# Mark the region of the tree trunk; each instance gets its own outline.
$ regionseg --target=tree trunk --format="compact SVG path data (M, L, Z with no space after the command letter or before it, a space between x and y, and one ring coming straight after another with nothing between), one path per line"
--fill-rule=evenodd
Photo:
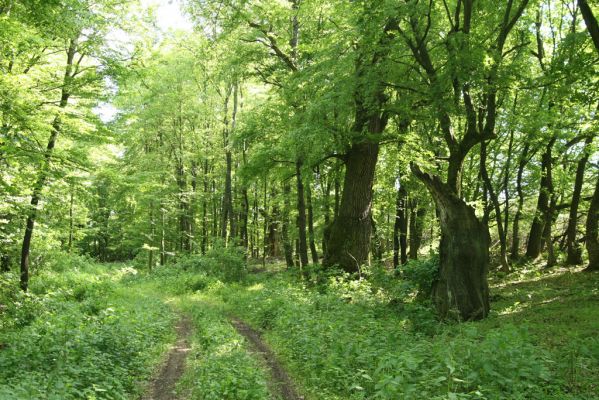
M208 236L208 218L207 211L209 191L209 182L208 175L209 169L208 160L207 157L204 161L203 174L203 185L202 208L202 228L201 251L202 256L206 253Z
M229 142L228 109L229 98L231 90L229 87L224 103L224 117L223 140L225 151L226 170L225 177L225 182L223 198L222 216L221 237L227 245L227 230L229 223L231 227L230 232L233 235L233 217L232 194L232 155ZM231 127L231 131L235 130L236 117L238 102L238 89L237 84L234 84L232 88L233 92L233 107Z
M578 0L578 4L582 15L597 52L599 53L599 25L587 1L588 0Z
M512 230L512 244L510 254L510 258L514 261L519 259L520 243L519 223L521 218L524 199L522 184L523 173L526 165L530 145L526 143L520 156L517 175L516 188L518 196L518 204L513 223Z
M318 255L317 250L315 244L314 221L311 186L310 182L308 182L306 188L306 196L308 216L308 228L309 244L311 252L312 260L313 264L318 264Z
M590 155L590 146L594 137L590 136L585 141L584 153L577 165L574 187L569 213L569 218L566 233L566 240L567 254L566 265L578 265L582 264L582 251L576 240L577 233L578 213L578 209L580 202L586 164Z
M556 139L554 136L549 142L543 155L541 164L542 174L539 193L536 210L530 231L527 246L526 257L530 259L536 259L541 254L543 239L544 226L549 210L549 203L551 192L548 183L548 177L551 173L552 163L552 148Z
M589 263L585 271L590 272L595 271L599 271L599 236L598 238L599 231L598 227L599 223L599 175L597 175L594 193L589 208L586 224L586 246L588 253Z
M289 234L290 228L289 230L290 220L289 216L290 214L290 201L291 189L289 183L285 182L283 185L284 207L283 217L282 224L282 237L284 249L285 259L287 268L291 268L294 266L293 253L293 248Z
M70 186L69 213L69 231L67 248L69 255L72 251L72 248L74 236L74 217L73 212L74 200L73 185Z
M501 216L500 205L488 173L486 165L486 157L487 153L486 142L481 142L481 170L480 172L487 189L495 214L495 218L497 226L498 235L500 243L500 257L501 271L505 273L510 273L510 268L507 256L507 239L503 227L503 222Z
M455 309L458 313L462 320L478 320L486 317L490 310L487 278L489 259L489 239L487 227L477 219L473 209L457 196L453 187L444 183L437 177L423 172L416 166L412 164L412 171L428 188L439 210L441 233L439 277L433 288L433 301L441 317L445 317Z
M420 205L416 200L413 199L409 201L410 207L409 230L409 258L414 260L418 259L418 253L421 245L424 225L423 226L423 221L426 214L426 209Z
M306 224L306 209L302 176L301 172L302 162L298 160L296 164L297 198L297 208L298 212L297 223L298 230L299 248L298 248L301 266L305 266L309 263L308 258L307 247Z
M51 132L46 149L43 162L40 168L37 179L34 186L26 221L25 232L22 244L20 266L20 286L23 291L27 291L29 280L29 261L31 242L39 204L44 186L46 182L57 138L62 128L60 115L57 115L54 119L52 125ZM70 86L73 78L72 73L77 46L77 39L71 40L67 53L67 62L64 77L59 108L63 109L67 106L70 95Z
M400 263L404 265L407 261L407 229L408 225L407 220L407 192L404 185L400 180L400 186L397 192L396 201L396 212L394 225L393 238L394 251L393 258L393 265L396 269Z
M367 260L370 243L371 229L371 213L372 189L379 149L378 143L365 143L354 144L346 154L346 170L343 189L338 213L331 227L329 240L323 264L328 267L337 265L348 272L359 272L361 265Z
M10 258L8 254L2 254L0 258L0 272L4 273L10 271Z
M278 242L280 218L279 212L279 208L276 199L277 194L274 185L271 189L270 197L272 201L272 210L270 215L268 218L268 255L271 257L278 257Z

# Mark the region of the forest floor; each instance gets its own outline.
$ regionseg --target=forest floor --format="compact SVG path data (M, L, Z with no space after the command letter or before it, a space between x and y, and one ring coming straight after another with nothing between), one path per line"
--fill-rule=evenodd
M32 400L53 397L67 400L123 398L151 400L226 399L244 400L487 399L556 399L583 400L599 399L599 336L599 274L581 273L580 268L543 270L533 265L520 267L517 273L491 279L492 313L486 320L472 323L439 322L428 306L408 297L413 287L387 273L371 272L367 279L356 281L309 271L302 277L278 264L267 265L237 281L223 281L190 266L161 267L149 274L120 264L104 265L74 259L76 267L40 272L34 277L31 293L25 296L12 289L18 277L10 274L0 278L0 329L0 399Z

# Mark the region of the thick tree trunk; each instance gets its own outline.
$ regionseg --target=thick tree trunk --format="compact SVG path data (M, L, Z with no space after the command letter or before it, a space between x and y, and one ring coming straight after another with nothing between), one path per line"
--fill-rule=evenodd
M309 244L313 263L318 265L318 255L315 243L314 222L314 218L312 202L312 198L311 185L308 181L306 188L306 196L308 216L308 230Z
M586 139L585 144L584 153L577 165L574 187L569 212L569 217L566 232L566 240L567 254L566 265L578 265L582 264L582 251L576 240L577 232L578 214L578 210L580 202L584 176L585 167L590 155L589 148L594 137L590 136Z
M474 210L458 197L451 186L442 182L438 177L423 172L413 164L412 169L414 174L426 185L434 199L439 211L441 229L440 262L439 277L433 288L433 301L441 317L446 317L455 309L462 320L478 320L486 317L490 310L487 278L489 259L489 239L487 227L476 218Z
M348 272L359 272L361 265L367 260L370 244L371 228L371 213L372 189L379 149L378 143L365 143L353 144L346 156L346 170L343 190L339 207L339 211L331 227L329 239L323 265L328 266L337 265Z
M307 239L306 230L306 210L304 190L303 180L301 170L302 166L302 162L298 160L296 163L296 172L297 206L298 215L297 222L299 245L298 251L301 264L302 267L308 265Z
M594 193L589 208L586 224L586 248L588 252L589 262L588 267L584 270L588 272L595 271L599 271L599 192L599 175L597 175Z
M549 210L549 202L551 194L549 186L548 177L551 173L552 163L552 149L556 139L554 136L547 145L543 155L541 164L542 174L536 210L529 234L527 246L526 257L530 259L536 259L541 254L545 224Z

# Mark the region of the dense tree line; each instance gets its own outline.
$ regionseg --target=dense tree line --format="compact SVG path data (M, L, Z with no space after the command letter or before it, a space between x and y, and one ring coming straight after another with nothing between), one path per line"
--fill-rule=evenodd
M547 266L588 264L587 271L599 270L599 177L597 151L597 63L599 52L598 8L591 2L558 0L461 0L291 1L189 0L184 4L195 24L195 32L153 37L148 34L150 21L112 1L89 2L78 0L48 2L0 1L0 141L1 184L0 243L4 269L20 261L23 290L27 288L29 257L53 246L85 253L105 261L142 258L149 268L185 254L204 252L217 245L242 246L249 257L263 260L283 258L290 269L320 264L359 274L365 264L379 263L392 268L438 250L440 257L439 275L431 294L441 316L456 311L463 320L484 318L489 313L488 270L510 273L526 260L543 259ZM106 43L118 28L113 21L126 13L138 16L124 50ZM103 124L93 112L100 101L110 101L119 109L115 120Z

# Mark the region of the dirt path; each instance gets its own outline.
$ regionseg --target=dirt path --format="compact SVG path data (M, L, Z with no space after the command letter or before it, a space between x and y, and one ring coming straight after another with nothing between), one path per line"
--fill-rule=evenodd
M275 398L285 400L303 400L303 397L297 394L293 382L270 348L263 342L259 333L242 321L232 316L230 320L235 329L250 342L253 351L261 357L268 368L270 375L270 379L268 384L271 392Z
M190 350L189 339L192 329L192 322L188 317L183 316L176 326L177 338L176 344L169 351L167 359L160 372L151 383L147 395L142 398L145 400L177 400L174 391L177 382L183 373L187 354Z

